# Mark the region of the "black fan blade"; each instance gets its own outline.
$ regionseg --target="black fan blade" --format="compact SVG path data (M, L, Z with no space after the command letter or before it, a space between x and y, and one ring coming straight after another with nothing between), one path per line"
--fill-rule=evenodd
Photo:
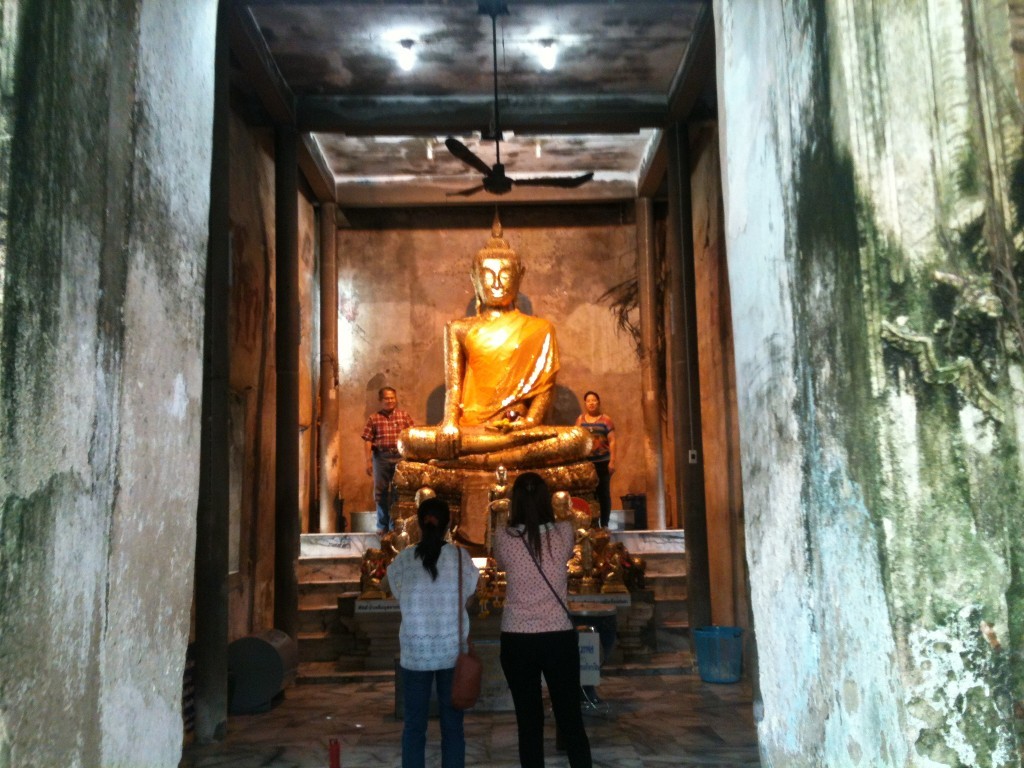
M480 184L473 187L463 190L455 192L449 192L445 194L448 196L469 196L474 194L484 189L484 184Z
M513 179L514 184L518 186L549 186L563 188L576 188L591 180L594 175L592 171L588 173L573 177L525 178L527 179Z
M461 142L453 137L448 137L445 141L445 145L451 154L468 165L485 175L490 175L491 171L491 167L478 157Z

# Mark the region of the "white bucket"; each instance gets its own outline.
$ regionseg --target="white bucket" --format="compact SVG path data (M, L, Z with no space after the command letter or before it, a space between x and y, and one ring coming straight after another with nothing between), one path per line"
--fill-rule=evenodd
M351 531L354 533L376 533L376 510L362 511L351 513Z

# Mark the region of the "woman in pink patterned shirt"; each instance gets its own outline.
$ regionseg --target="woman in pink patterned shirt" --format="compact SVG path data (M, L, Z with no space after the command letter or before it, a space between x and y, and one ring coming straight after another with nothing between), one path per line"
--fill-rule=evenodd
M537 473L528 472L518 476L513 485L508 526L495 532L494 550L498 566L507 576L506 599L502 618L500 659L513 699L517 720L520 763L523 768L535 768L544 766L543 743L544 712L541 685L542 674L547 685L558 730L564 741L571 768L589 768L592 764L590 747L581 715L578 637L569 618L567 604L567 563L573 552L576 534L570 521L555 522L551 504L551 491Z

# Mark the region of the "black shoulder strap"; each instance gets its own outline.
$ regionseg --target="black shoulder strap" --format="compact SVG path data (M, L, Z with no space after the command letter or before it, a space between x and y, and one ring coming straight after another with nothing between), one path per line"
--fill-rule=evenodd
M552 593L565 612L572 624L572 616L567 606L556 591L544 572L537 556L524 535L521 539L542 577Z

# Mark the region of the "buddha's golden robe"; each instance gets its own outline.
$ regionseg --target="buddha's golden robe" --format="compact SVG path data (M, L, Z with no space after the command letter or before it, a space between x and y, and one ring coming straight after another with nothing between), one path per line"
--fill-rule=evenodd
M473 327L465 336L466 364L460 407L460 426L481 426L494 420L508 418L512 420L526 416L527 401L553 388L559 365L554 329L549 321L512 310Z

